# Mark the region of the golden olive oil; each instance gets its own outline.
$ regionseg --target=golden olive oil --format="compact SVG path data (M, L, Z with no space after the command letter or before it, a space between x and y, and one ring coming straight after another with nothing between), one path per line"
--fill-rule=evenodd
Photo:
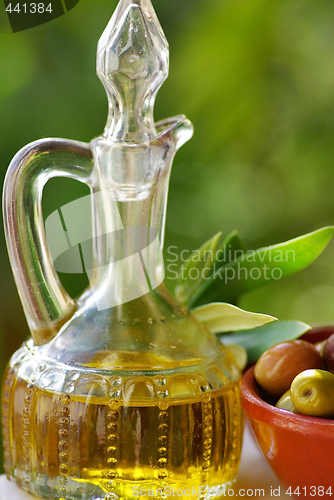
M240 458L243 422L239 398L239 382L233 383L222 389L206 391L193 397L176 397L175 393L194 384L194 375L184 374L176 379L160 376L152 380L145 376L127 377L112 377L107 397L100 395L105 393L102 381L90 382L90 392L84 396L74 394L50 392L15 376L15 371L11 369L5 374L3 396L3 425L5 449L5 465L7 476L14 478L19 485L28 491L44 498L73 500L78 499L124 499L169 497L188 498L218 498L222 496L224 487L228 486L235 478Z

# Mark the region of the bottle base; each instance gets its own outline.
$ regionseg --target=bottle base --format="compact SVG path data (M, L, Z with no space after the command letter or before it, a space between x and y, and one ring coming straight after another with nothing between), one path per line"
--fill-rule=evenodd
M236 479L232 479L221 483L214 481L212 485L204 484L194 478L188 481L187 483L181 480L176 480L169 484L157 481L130 481L118 482L117 487L110 489L113 491L106 491L96 484L82 482L77 480L69 479L64 492L64 487L55 485L60 481L53 481L46 477L40 475L36 476L34 483L29 484L24 480L24 476L19 473L12 477L8 477L9 480L15 483L23 490L43 500L149 500L155 499L159 500L163 499L194 500L219 500L227 497L227 491L233 487ZM215 479L219 482L219 477Z

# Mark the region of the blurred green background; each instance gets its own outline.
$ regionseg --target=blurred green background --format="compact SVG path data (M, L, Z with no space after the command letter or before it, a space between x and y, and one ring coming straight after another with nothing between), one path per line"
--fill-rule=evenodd
M170 44L170 76L159 93L155 110L156 120L184 112L195 126L195 137L177 154L171 180L165 246L176 245L179 250L196 248L220 229L225 233L237 228L249 248L276 243L334 222L334 28L334 1L325 0L155 0L154 5ZM43 137L61 137L89 141L103 131L107 112L107 100L102 86L95 74L95 58L97 42L116 5L116 0L80 0L79 4L67 14L45 25L12 35L3 3L0 7L0 174L2 183L11 158L25 144ZM315 264L301 273L244 296L240 305L245 308L274 315L282 319L298 319L314 324L334 322L334 241ZM0 237L0 369L28 334L27 328L10 269L2 231ZM53 180L46 188L44 200L45 215L86 192L76 182Z

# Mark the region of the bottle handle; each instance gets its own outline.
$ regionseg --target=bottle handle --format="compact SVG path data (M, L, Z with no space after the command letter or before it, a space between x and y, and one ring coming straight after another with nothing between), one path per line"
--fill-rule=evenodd
M93 155L89 145L85 143L61 139L45 139L31 143L18 152L12 161L6 176L4 187L3 207L6 238L10 260L15 280L35 345L42 345L50 341L73 315L77 308L76 302L68 295L62 286L53 265L44 227L41 204L43 189L47 181L54 177L68 177L89 185L89 180L93 167Z

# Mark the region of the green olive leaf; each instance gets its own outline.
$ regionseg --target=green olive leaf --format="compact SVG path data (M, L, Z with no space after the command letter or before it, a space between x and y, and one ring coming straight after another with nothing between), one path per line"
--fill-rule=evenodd
M246 248L242 241L238 232L237 231L233 231L225 238L221 245L217 250L215 256L214 263L218 265L220 263L221 265L230 263L239 258L246 252ZM212 266L211 273L214 271L214 266Z
M332 237L334 231L334 227L330 226L282 243L252 251L247 251L235 260L231 262L223 263L220 267L216 265L209 277L204 281L187 302L188 308L212 302L226 302L233 303L240 295L251 290L295 273L310 265L323 251Z
M192 310L192 314L201 322L213 333L234 332L232 331L251 329L276 320L278 319L268 315L245 311L233 305L226 303L213 303L207 305L201 306Z
M217 334L222 343L228 347L231 344L239 345L246 349L249 363L255 363L264 352L277 343L289 340L295 340L311 328L310 326L302 322L296 321L275 321L253 329L251 330L245 330L227 334Z
M245 248L237 231L232 231L221 243L222 235L221 231L192 253L186 265L182 266L175 288L174 293L177 300L187 305L193 296L196 296L198 291L203 283L213 272L215 267L228 263L234 260L245 252Z
M211 273L213 264L217 250L221 242L222 235L221 231L212 238L202 245L199 249L194 251L187 262L186 265L182 266L175 289L175 296L181 303L187 303L190 297L197 291L200 286Z

